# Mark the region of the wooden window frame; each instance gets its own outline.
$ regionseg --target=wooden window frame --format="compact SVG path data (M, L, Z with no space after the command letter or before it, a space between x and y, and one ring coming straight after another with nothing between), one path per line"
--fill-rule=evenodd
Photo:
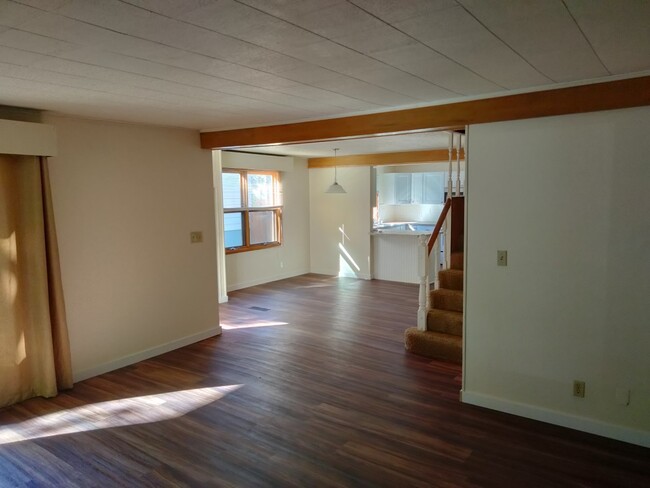
M243 234L244 242L242 246L232 247L225 247L225 254L234 254L281 246L283 242L282 223L282 213L283 207L282 202L277 203L280 199L280 176L278 171L233 169L223 169L223 173L240 174L240 180L241 200L242 206L238 208L223 208L224 215L230 213L242 213L243 229ZM252 174L269 175L273 177L273 199L275 205L266 207L248 207L248 173ZM270 211L274 212L276 234L277 240L269 242L256 244L250 244L250 235L249 214L252 212L262 212L264 211Z

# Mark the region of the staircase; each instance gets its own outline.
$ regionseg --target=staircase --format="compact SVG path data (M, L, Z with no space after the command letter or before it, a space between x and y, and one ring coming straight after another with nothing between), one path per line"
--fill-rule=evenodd
M431 302L432 306L427 315L427 330L421 331L415 327L409 328L405 331L405 347L408 351L418 355L459 364L462 362L463 295L463 252L452 252L450 262L451 268L438 272L440 288L431 292Z
M426 265L421 273L420 296L420 307L418 311L418 327L408 328L405 332L405 349L415 354L435 359L462 364L462 355L464 248L464 197L460 196L451 198L448 202L451 211L449 268L438 272L439 288L430 292L430 307L426 312L426 324L425 319L425 308L422 308L430 280ZM427 259L447 214L444 208L427 246L429 251L424 254Z

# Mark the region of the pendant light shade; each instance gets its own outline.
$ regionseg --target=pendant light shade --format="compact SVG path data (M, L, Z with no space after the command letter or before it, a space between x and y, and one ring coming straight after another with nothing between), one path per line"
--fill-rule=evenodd
M337 169L336 164L334 168L335 172L334 179L334 183L330 185L328 189L327 188L326 193L331 193L342 194L346 193L345 189L337 182ZM334 151L334 157L336 158L338 149L340 148L335 148Z

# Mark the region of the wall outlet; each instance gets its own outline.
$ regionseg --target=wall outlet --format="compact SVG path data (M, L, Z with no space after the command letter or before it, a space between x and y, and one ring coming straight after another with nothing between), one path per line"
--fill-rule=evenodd
M498 250L497 253L497 265L500 266L507 266L507 251L505 250Z
M191 243L199 243L203 242L203 238L202 233L201 231L194 231L190 233L190 239Z
M585 397L585 390L586 386L584 381L574 380L573 385L573 396L583 398Z

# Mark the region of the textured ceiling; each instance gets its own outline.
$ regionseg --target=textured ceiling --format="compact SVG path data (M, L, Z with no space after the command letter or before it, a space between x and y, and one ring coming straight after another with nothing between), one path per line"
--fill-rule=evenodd
M151 0L0 0L0 104L33 108L88 117L203 129L223 129L274 124L437 103L452 99L610 76L650 71L650 0Z

